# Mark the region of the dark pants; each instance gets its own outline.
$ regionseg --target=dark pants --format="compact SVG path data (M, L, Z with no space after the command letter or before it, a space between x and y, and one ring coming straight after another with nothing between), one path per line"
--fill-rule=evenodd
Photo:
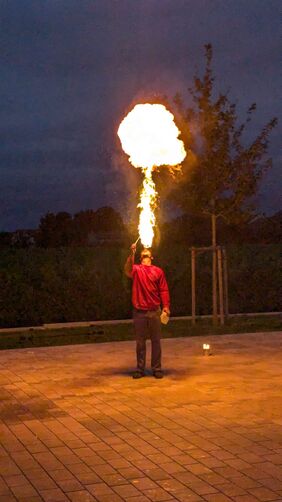
M151 342L151 367L153 371L161 370L161 332L160 309L153 311L141 310L133 309L133 317L136 339L136 346L137 366L138 370L144 372L146 363L146 338L150 336Z

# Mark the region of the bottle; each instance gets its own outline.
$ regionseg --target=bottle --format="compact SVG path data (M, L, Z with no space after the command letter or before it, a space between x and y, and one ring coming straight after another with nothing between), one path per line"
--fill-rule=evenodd
M161 323L165 325L169 322L169 318L168 314L164 311L163 310L160 316L161 322Z

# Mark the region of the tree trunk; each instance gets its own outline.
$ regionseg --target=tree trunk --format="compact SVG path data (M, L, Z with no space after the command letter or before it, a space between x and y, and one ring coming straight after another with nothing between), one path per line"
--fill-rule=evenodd
M217 219L215 214L211 215L212 232L212 236L213 256L212 279L212 287L213 309L213 325L217 325L218 321L218 317L217 296L217 258L216 247L217 243L216 230L216 219Z
M192 307L192 324L194 325L196 321L196 251L194 247L192 247L191 250L191 287Z

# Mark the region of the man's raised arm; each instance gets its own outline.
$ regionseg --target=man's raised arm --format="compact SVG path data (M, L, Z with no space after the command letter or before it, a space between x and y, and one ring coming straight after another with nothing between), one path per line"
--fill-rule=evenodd
M126 261L124 268L124 273L128 276L126 277L132 278L133 269L135 253L136 253L136 244L132 244L130 250L131 248L131 252Z

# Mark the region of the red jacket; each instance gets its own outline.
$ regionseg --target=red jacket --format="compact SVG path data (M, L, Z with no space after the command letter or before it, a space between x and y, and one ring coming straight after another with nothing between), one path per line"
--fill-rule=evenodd
M168 287L164 272L161 268L153 265L134 264L132 270L132 275L130 274L133 280L132 295L132 301L134 308L141 310L157 310L160 306L170 308L170 299Z

